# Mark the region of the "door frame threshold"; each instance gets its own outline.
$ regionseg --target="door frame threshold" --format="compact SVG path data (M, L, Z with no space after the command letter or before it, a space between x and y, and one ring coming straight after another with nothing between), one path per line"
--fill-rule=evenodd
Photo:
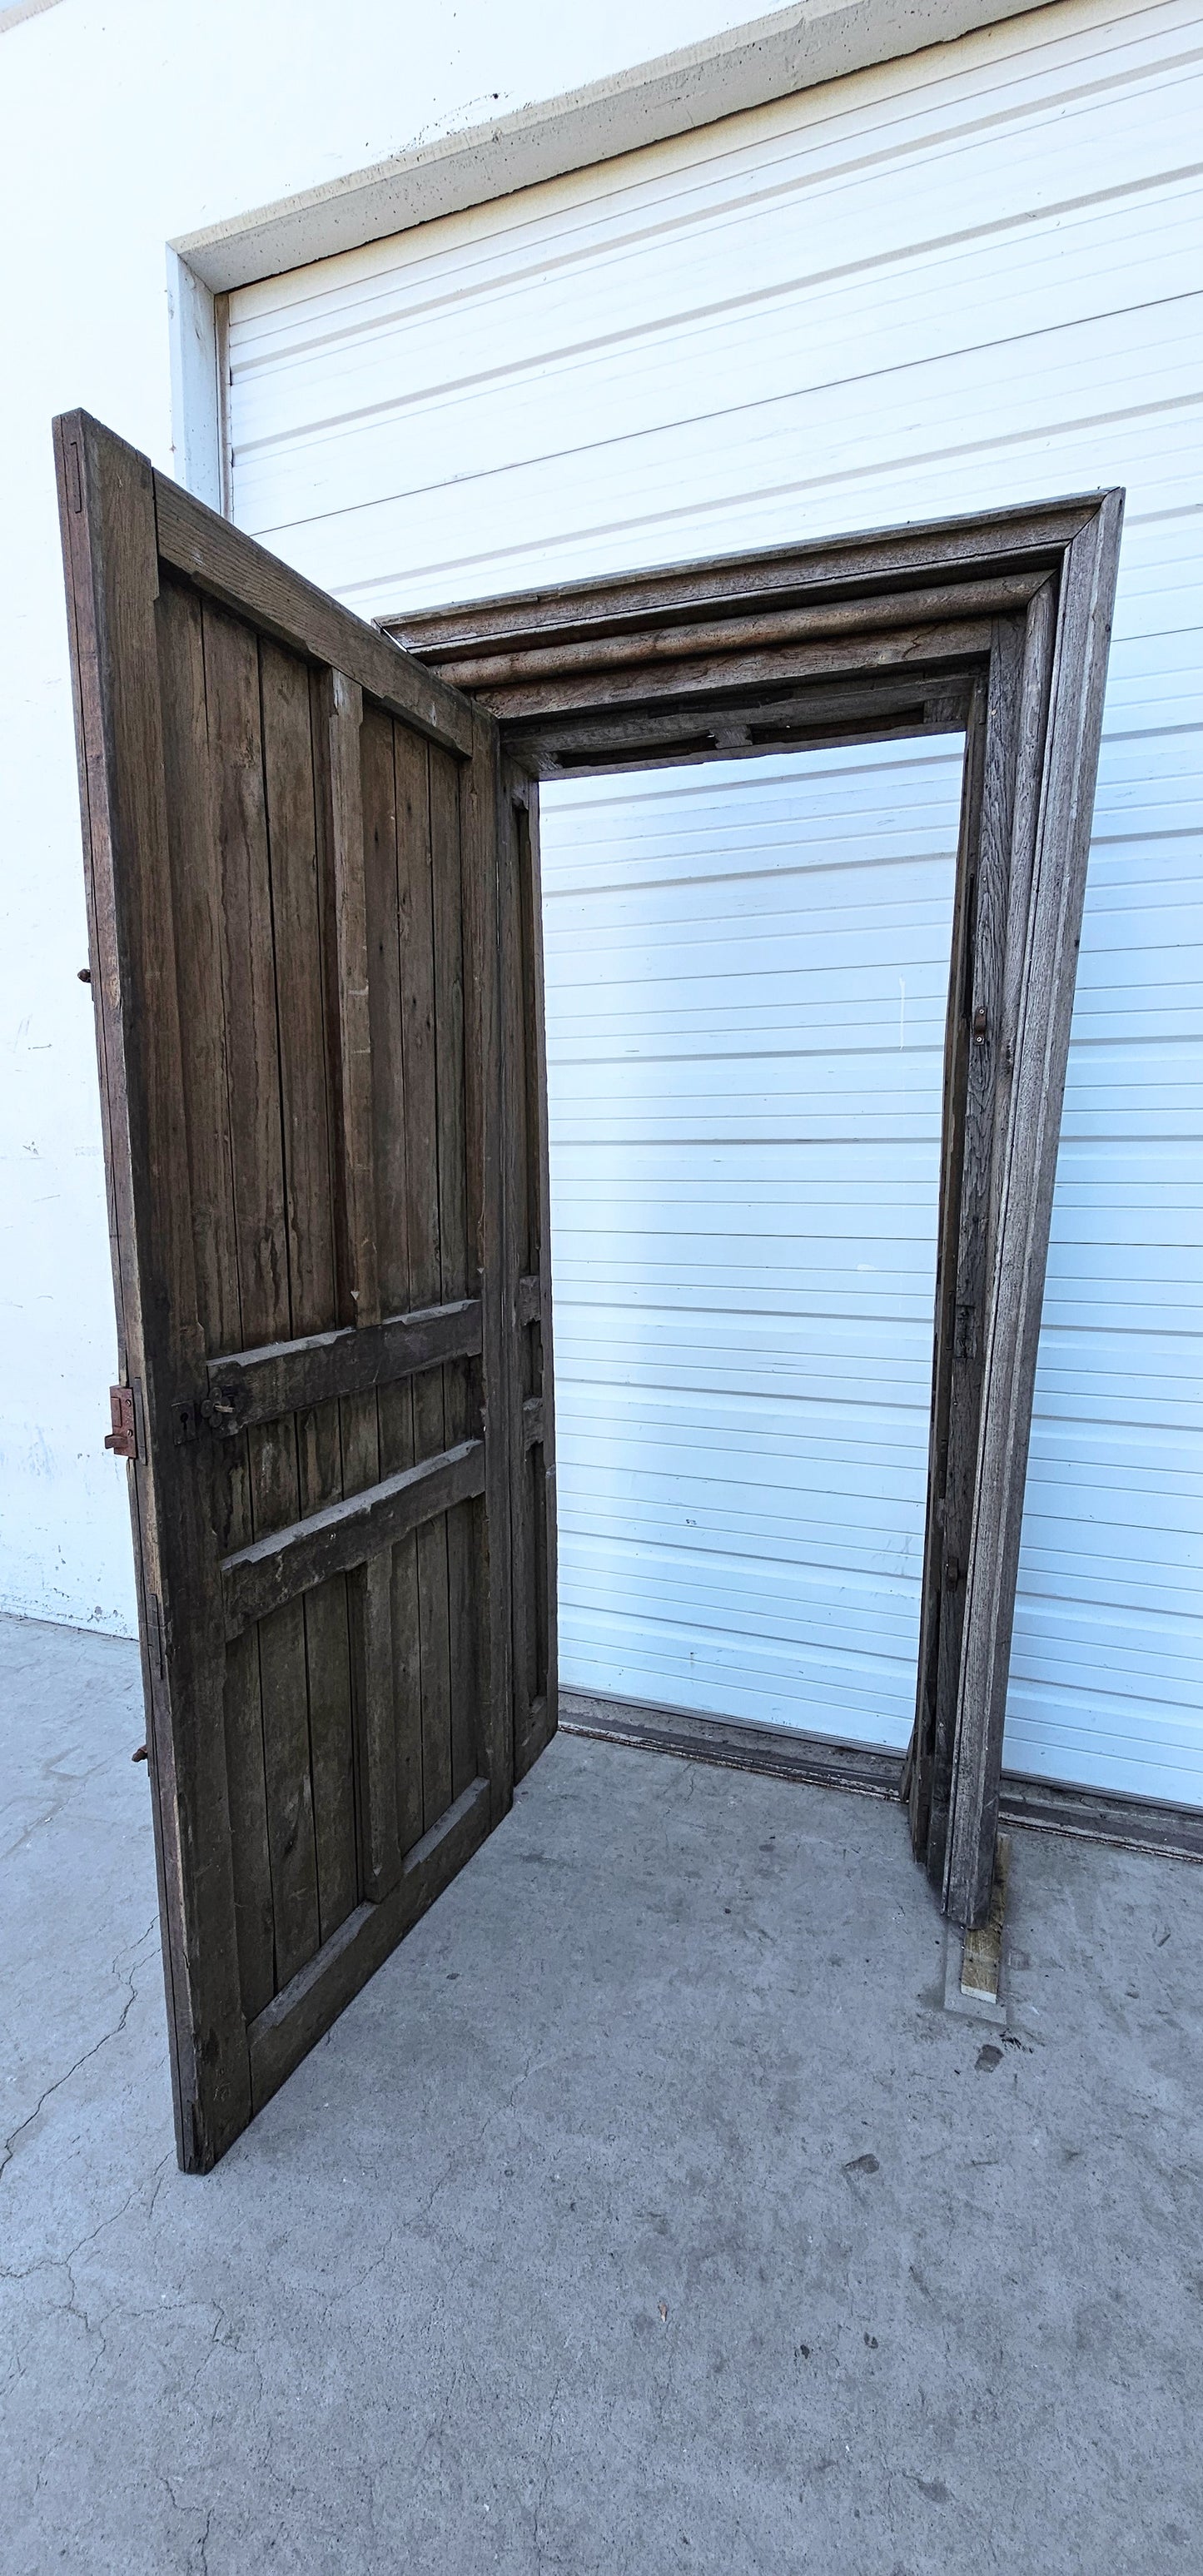
M853 1744L802 1731L689 1713L668 1707L593 1695L560 1687L559 1731L572 1735L890 1801L899 1799L904 1755L889 1748ZM1007 1772L1002 1776L1000 1823L1172 1858L1203 1862L1203 1809L1062 1784Z

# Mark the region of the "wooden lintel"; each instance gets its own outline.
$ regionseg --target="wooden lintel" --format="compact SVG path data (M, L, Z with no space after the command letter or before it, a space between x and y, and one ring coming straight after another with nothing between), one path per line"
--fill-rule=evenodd
M837 683L875 673L927 675L962 669L989 658L993 630L990 618L950 616L940 622L902 623L857 634L759 648L735 647L673 661L655 669L585 670L497 685L488 682L475 689L475 698L506 726L628 708L651 714L680 700L696 710L700 702L717 703L788 683Z
M458 687L481 694L491 704L494 691L574 673L639 669L645 688L651 689L656 668L718 654L886 634L900 628L989 618L1023 609L1048 575L1029 570L986 581L970 581L800 607L657 626L640 621L616 633L574 641L509 641L457 658L453 653L438 663L442 675Z
M424 661L442 663L513 640L566 643L613 634L635 625L664 626L747 606L792 606L858 594L876 595L964 579L997 579L1016 572L1057 570L1069 544L1097 514L1104 495L1096 493L902 529L872 532L555 586L524 594L498 595L459 607L410 613L384 622L386 630Z
M816 686L757 687L719 703L710 698L648 713L638 707L507 727L507 750L537 778L600 773L610 768L683 766L700 761L753 757L775 749L817 749L962 729L966 721L973 679L957 673L900 675L890 672L832 692Z

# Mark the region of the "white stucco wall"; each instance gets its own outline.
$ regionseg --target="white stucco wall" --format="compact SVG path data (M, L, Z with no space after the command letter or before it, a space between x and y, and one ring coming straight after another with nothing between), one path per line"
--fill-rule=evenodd
M730 0L611 0L604 11L562 8L540 0L347 0L335 11L319 0L111 0L58 0L31 17L0 8L0 222L4 396L0 408L0 1032L5 1070L0 1096L0 1608L125 1632L135 1623L124 1471L103 1450L114 1339L90 997L76 975L87 954L68 664L49 426L54 412L82 404L169 468L172 436L165 246L170 239L585 83L738 25L751 12Z

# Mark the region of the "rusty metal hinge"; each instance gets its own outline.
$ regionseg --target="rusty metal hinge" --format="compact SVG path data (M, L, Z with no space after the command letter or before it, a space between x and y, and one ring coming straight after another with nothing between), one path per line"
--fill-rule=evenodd
M120 1457L131 1460L137 1457L136 1423L133 1388L127 1385L115 1385L110 1388L111 1430L104 1440L105 1448Z

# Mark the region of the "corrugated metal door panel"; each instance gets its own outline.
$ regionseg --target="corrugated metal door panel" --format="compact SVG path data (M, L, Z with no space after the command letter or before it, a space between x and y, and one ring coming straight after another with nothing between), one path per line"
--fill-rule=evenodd
M961 762L953 741L785 757L546 787L542 802L560 1518L560 1647L563 1678L577 1687L878 1743L903 1744L913 1707L928 1427L943 1034Z
M365 613L1122 481L1129 496L1037 1394L1007 1756L1028 1771L1203 1802L1203 1629L1197 1571L1203 1431L1199 1274L1203 924L1199 901L1203 512L1200 507L1203 22L1198 0L1068 3L235 296L231 313L233 500L238 519ZM561 989L576 971L576 1061L557 1067L559 1189L597 1198L603 1232L625 1191L639 1248L613 1270L624 1313L640 1317L640 1374L593 1329L588 1252L562 1255L559 1368L587 1361L572 1459L602 1441L619 1502L579 1526L600 1586L618 1512L625 1547L661 1527L671 1492L623 1490L621 1453L654 1427L665 1469L687 1431L700 1495L742 1404L831 1405L826 1445L807 1453L844 1515L864 1389L926 1383L931 1317L919 1253L923 1110L914 1094L897 1103L893 1145L877 1145L865 1034L903 971L912 1007L935 1011L943 974L900 890L917 851L919 774L898 762L889 815L872 826L862 767L810 777L804 899L777 882L770 825L717 800L691 841L659 849L654 914L597 852L562 897ZM901 1656L909 1609L882 1610L893 1643L851 1678L827 1653L849 1598L813 1581L881 1582L795 1504L796 1547L724 1464L731 1601L748 1585L780 1622L787 1595L828 1638L812 1685L847 1734ZM791 1138L803 1104L835 1120L841 1091L819 1041L846 1044L845 1128L828 1147L856 1151L864 1238L893 1279L892 1338L873 1350L874 1295L848 1251L848 1195ZM874 827L878 863L858 922L810 893ZM627 1570L619 1593L565 1603L565 1619L618 1617L608 1654L656 1627ZM740 1651L748 1708L790 1700L789 1656ZM598 970L625 989L638 1059L618 1054ZM714 1349L710 1314L723 1295L746 1308L737 1352ZM815 1045L787 1055L796 977ZM713 1126L704 1173L678 1168L699 1120ZM784 947L774 980L764 957L779 900ZM734 1257L739 1194L758 1241ZM794 1280L806 1282L807 1332L799 1346ZM888 1701L895 1741L910 1682ZM717 1702L736 1706L729 1661Z

